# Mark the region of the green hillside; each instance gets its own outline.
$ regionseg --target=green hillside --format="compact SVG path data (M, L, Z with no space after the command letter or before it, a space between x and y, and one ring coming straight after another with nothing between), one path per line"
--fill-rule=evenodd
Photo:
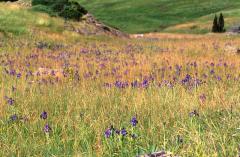
M158 31L176 32L180 32L201 33L208 32L209 28L207 24L212 23L212 19L215 13L220 12L227 13L229 24L227 22L227 27L239 22L240 24L240 9L240 0L77 0L100 20L107 24L118 28L121 30L131 33L140 33ZM180 27L175 28L176 25L187 23L192 23L192 22L196 24L188 24L189 27Z

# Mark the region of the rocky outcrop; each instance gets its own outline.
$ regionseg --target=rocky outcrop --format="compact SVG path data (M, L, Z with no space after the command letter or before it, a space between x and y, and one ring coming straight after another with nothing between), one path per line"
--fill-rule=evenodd
M82 35L103 35L114 36L124 38L129 38L129 35L126 33L122 32L119 30L115 28L110 27L97 20L96 20L94 16L88 13L82 17L81 21L78 22L70 21L65 20L64 24L64 28L65 30L75 32ZM31 8L31 0L19 0L15 2L7 2L22 8Z
M110 27L102 23L95 19L92 15L88 13L89 14L87 14L83 16L81 21L79 22L74 22L74 23L70 21L65 21L65 29L69 31L73 31L83 35L107 35L120 37L125 38L129 38L129 35L125 33L124 33L119 30L115 28Z

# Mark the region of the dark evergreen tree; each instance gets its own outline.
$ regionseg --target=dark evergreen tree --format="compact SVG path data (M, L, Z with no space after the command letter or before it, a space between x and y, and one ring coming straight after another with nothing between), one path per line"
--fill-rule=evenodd
M224 23L225 23L224 18L222 13L221 12L219 19L218 26L219 24L219 31L220 33L225 32Z
M219 29L218 18L216 14L213 22L212 31L214 33L215 33L219 32Z

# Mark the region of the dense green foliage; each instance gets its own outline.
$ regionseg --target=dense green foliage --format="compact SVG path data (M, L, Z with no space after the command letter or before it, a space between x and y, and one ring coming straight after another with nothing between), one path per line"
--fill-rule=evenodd
M32 2L32 6L33 4L35 10L42 11L46 12L52 15L55 15L63 17L66 19L69 19L80 20L83 15L87 13L87 11L78 3L73 1L65 0L57 0L59 1L51 0L33 0Z
M124 31L131 33L139 33L159 31L165 31L168 27L183 23L190 22L197 20L198 22L205 23L207 20L211 23L215 13L222 11L226 16L225 12L237 10L235 14L230 14L231 17L238 16L239 18L239 11L237 11L240 7L240 1L238 0L178 0L117 0L96 0L92 1L86 0L78 0L87 10L93 14L100 20L104 22L109 25L116 27ZM211 31L211 24L209 29L201 29L196 28L196 31L202 31L207 32ZM205 18L203 22L198 18L208 16L211 18L207 19ZM188 32L192 31L190 28Z

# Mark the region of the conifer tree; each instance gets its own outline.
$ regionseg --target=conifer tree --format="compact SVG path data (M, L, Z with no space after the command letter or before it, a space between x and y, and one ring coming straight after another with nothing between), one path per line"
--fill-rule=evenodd
M225 32L224 25L225 21L224 23L224 18L222 13L221 12L219 19L218 26L219 24L219 31L220 33Z
M213 33L217 33L219 30L218 18L216 14L213 22L212 31Z

